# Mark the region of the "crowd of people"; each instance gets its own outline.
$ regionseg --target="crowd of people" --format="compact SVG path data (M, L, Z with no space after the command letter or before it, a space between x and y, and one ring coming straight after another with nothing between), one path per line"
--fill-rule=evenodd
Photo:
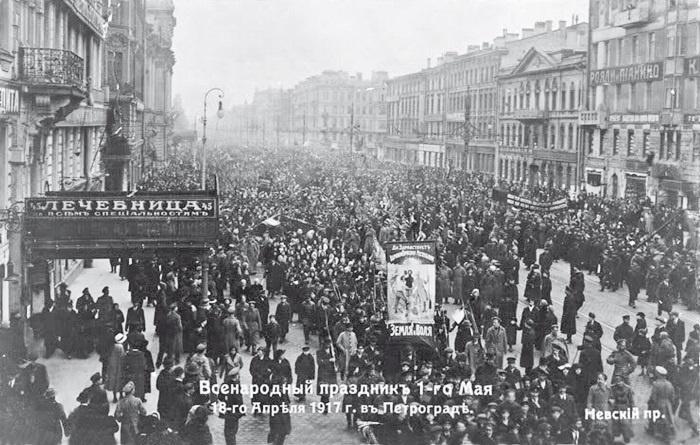
M601 411L650 408L666 414L648 424L648 433L672 441L676 410L697 436L693 407L697 408L700 325L687 331L674 307L680 302L691 308L698 307L694 237L685 243L682 224L672 210L646 202L607 199L581 194L570 199L568 209L544 214L514 208L491 199L494 181L484 175L382 163L362 157L291 150L230 149L218 151L212 168L218 179L221 210L220 243L205 262L195 258L112 259L112 271L128 280L132 303L125 316L105 287L96 301L86 288L74 304L66 286L33 322L36 336L43 338L47 357L60 348L67 357L85 358L96 350L103 366L77 398L79 406L67 417L34 356L15 363L8 355L0 389L20 407L3 410L0 442L57 444L63 432L74 443L114 442L114 433L120 429L121 443L213 443L207 422L216 399L199 391L201 380L240 385L241 375L248 372L254 384L325 383L404 385L408 390L400 396L348 394L341 401L348 426L370 444L612 444L616 438L634 440L630 420L601 421L586 418L586 408ZM424 344L400 344L389 339L382 248L389 241L437 241L435 338ZM602 289L616 290L627 283L632 308L643 288L649 301L658 302L658 317L667 316L651 335L641 311L633 328L627 316L615 331L616 351L605 355L601 345L602 327L590 311L580 347L572 344L585 294L585 272L599 275ZM182 157L145 179L144 190L180 190L198 184L196 166ZM552 305L551 267L559 259L571 264L562 313ZM270 415L268 443L282 444L291 431L292 416L282 412ZM285 357L284 343L294 321L303 329L304 351L297 357ZM509 192L535 199L557 199L565 192L508 184ZM652 389L649 401L635 397L630 378L637 368L646 374ZM409 414L410 406L468 406L461 414ZM242 412L223 412L225 443L234 443ZM432 391L436 387L458 388L466 383L494 388L488 395L458 394L456 390ZM257 395L250 401L284 407L290 398ZM43 414L38 427L18 421L19 413L33 411ZM158 393L158 413L148 416L143 405L150 393ZM152 325L158 339L155 361L143 332ZM218 400L231 407L248 403L235 393ZM154 305L154 320L145 320L143 305ZM407 409L383 412L386 401ZM456 304L461 317L450 317L447 305ZM603 359L614 368L611 377L603 373ZM208 268L207 289L203 289L203 266ZM298 403L315 396L300 393ZM281 225L266 224L271 217Z

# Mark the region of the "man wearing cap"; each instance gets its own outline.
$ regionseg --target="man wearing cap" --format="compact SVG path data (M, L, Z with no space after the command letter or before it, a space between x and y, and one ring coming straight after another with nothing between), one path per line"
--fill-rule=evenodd
M666 324L666 331L671 339L676 348L677 358L677 363L681 363L682 351L686 336L684 321L679 319L679 313L676 311L672 311L670 318Z
M233 391L219 394L218 399L221 402L227 407L227 412L219 415L224 418L224 436L226 445L236 445L236 436L238 431L240 418L246 415L240 410L244 403L243 397L240 391ZM224 380L225 384L233 388L240 387L240 377L239 373L232 373L227 375Z
M262 327L261 315L255 305L252 301L246 305L243 314L243 324L245 328L247 349L248 352L257 347L260 335L260 331Z
M606 360L607 363L614 366L613 375L613 380L616 376L620 376L626 383L629 383L629 375L632 373L636 366L636 361L631 353L627 349L627 341L622 338L617 341L617 350L612 352L612 354Z
M100 373L96 373L91 376L91 385L83 390L78 397L80 399L83 394L90 402L90 406L95 408L104 415L107 415L109 411L109 403L107 394L104 388L102 377Z
M203 379L208 380L212 376L212 372L210 360L206 355L207 347L207 343L199 343L196 347L196 351L190 359L190 362L194 363L198 366L200 370L200 374Z
M341 379L345 379L348 374L349 363L351 357L355 352L357 348L358 342L351 323L346 323L344 331L338 336L336 344L338 346L338 350L342 353L341 366L340 370L341 374Z
M156 388L158 392L157 410L163 420L164 419L168 418L168 412L174 400L174 393L176 386L176 378L172 371L173 363L173 358L167 355L163 361L163 370L158 375L156 381Z
M119 400L115 409L114 417L121 425L121 432L120 436L122 444L133 444L137 443L139 434L139 421L141 416L147 416L146 409L142 401L134 395L135 387L133 382L129 381L123 388L124 397Z
M667 444L672 442L670 442L675 433L674 421L675 403L676 397L674 387L667 379L667 369L658 365L655 369L656 379L652 384L651 394L649 398L648 405L648 410L659 410L663 416L655 422L650 419L647 432L653 435L665 438Z
M231 304L226 311L227 313L222 322L224 337L224 344L227 351L230 351L232 347L236 347L237 350L240 349L240 342L243 336L243 330L239 321L235 314L235 307Z
M276 306L275 316L280 328L280 343L286 343L286 336L289 331L289 326L292 316L292 311L286 295L282 294L280 303Z
M49 379L46 367L42 364L35 361L39 358L34 352L30 352L27 358L20 366L20 374L18 379L17 386L30 400L35 401L40 400L43 396L46 390L49 389Z
M505 354L506 354L508 348L506 330L500 325L500 318L496 317L493 317L492 322L492 326L487 330L485 340L485 346L486 352L490 352L494 354L494 365L498 368L502 368Z
M296 397L300 403L305 400L306 394L304 391L306 387L306 383L315 379L315 367L316 367L314 358L310 353L310 348L307 344L302 347L302 353L297 358L295 362L295 372L297 376L297 388L301 389L300 395Z
M616 342L622 339L626 340L627 344L630 345L634 337L634 331L630 324L630 315L625 314L622 318L623 320L622 324L618 325L615 329L613 337Z
M596 316L593 312L589 312L589 320L586 325L584 332L584 336L590 336L594 345L595 345L598 350L601 350L602 346L600 341L604 332L600 323L596 321Z
M316 311L316 307L311 300L311 298L308 294L301 306L300 317L302 323L305 342L305 344L309 344L310 338L310 333L313 326Z
M634 393L631 387L627 384L621 376L615 375L613 378L611 390L612 404L612 409L617 411L624 412L629 409L635 408ZM622 435L625 443L628 443L634 435L632 429L630 420L613 419L612 426L612 432L613 436Z

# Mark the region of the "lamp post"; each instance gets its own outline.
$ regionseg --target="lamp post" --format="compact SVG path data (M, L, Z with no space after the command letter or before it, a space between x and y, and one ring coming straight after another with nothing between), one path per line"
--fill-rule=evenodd
M209 94L215 91L219 93L219 99L217 114L217 118L221 119L223 116L222 100L224 96L224 92L219 88L212 88L206 92L204 98L204 112L202 122L203 126L202 127L202 161L201 184L202 190L206 190L206 144L207 138L206 134L207 122L207 100Z

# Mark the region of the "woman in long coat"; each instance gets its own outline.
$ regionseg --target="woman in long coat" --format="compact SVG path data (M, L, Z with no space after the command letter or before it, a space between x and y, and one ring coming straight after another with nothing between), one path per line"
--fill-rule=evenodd
M576 304L576 298L568 285L566 291L566 293L563 305L563 310L561 320L561 332L567 335L567 342L571 343L572 336L576 334L576 315L577 311Z
M107 361L105 380L105 389L113 392L114 394L113 401L117 402L117 393L121 392L124 383L123 370L124 364L123 364L126 353L123 344L127 338L122 334L117 334L115 337L115 342Z
M452 284L451 279L452 271L445 263L438 269L437 278L437 294L436 303L440 304L448 302L448 298L452 298Z
M512 350L512 346L516 344L517 330L517 317L518 291L517 287L513 281L509 279L504 288L504 296L499 308L499 315L506 330L507 342L509 350L510 352Z
M270 432L268 436L268 443L272 443L274 445L280 445L284 443L285 437L291 433L291 417L288 409L284 409L283 407L289 407L290 403L289 396L284 392L280 395L275 395L270 397L269 404L272 406L278 406L279 410L274 411L269 420ZM286 379L277 377L279 378L273 380L273 385L282 385L286 383Z
M527 375L534 365L534 358L535 336L533 325L534 324L532 319L528 318L523 329L521 340L522 348L520 356L520 366L524 368Z
M50 388L45 393L43 398L38 401L34 423L35 440L31 443L38 445L59 445L62 441L63 435L70 435L70 429L66 415L63 406L55 400L55 391Z
M222 322L224 337L224 345L227 351L230 351L232 347L236 346L236 349L240 349L240 340L243 334L243 330L239 321L235 315L235 307L232 306L228 308L228 316L225 317Z
M134 386L134 396L142 400L145 396L145 384L146 360L144 352L135 348L130 348L126 354L123 361L124 373L124 380L133 382Z

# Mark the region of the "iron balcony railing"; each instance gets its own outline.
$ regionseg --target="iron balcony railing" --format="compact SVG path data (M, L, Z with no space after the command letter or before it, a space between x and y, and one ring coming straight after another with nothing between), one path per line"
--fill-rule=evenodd
M20 76L21 80L34 84L49 85L66 85L81 88L85 88L84 75L84 63L83 59L71 51L58 49L44 48L34 48L24 47L20 49Z

